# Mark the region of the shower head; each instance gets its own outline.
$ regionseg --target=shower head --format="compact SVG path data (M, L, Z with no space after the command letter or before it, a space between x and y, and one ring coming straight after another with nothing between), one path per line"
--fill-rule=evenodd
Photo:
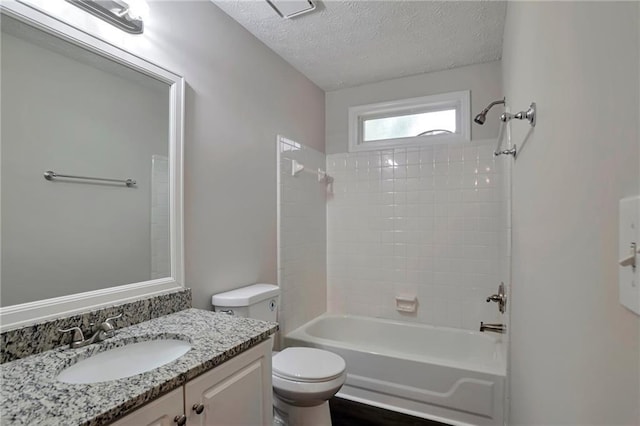
M487 111L485 110L482 111L482 112L475 116L477 117L474 118L474 122L480 125L483 125L486 120L486 115Z
M501 100L492 102L484 109L478 114L475 117L473 121L479 125L483 125L485 123L486 119L486 115L491 108L495 105L500 104L505 104L505 97Z

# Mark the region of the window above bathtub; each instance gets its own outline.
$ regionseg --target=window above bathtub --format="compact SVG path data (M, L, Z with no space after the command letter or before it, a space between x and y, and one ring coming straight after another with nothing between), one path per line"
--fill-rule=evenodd
M466 142L470 140L470 91L460 91L436 95L351 107L349 109L349 152L365 151L410 146L417 146L434 144Z

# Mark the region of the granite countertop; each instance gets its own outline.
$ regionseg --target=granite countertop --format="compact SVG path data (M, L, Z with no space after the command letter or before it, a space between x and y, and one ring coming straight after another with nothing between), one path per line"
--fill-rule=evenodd
M182 385L191 379L265 340L278 329L277 324L245 318L241 318L193 308L117 330L115 336L100 343L72 350L66 346L0 365L1 378L0 424L5 425L97 425L106 424L130 412L148 402ZM112 381L88 384L70 384L57 381L56 376L65 368L96 353L135 342L163 338L171 338L189 341L193 348L183 356L154 370L134 376Z

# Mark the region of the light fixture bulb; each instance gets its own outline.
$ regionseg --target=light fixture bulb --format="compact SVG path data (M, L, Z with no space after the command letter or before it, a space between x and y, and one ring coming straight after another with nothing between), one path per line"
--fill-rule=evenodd
M146 21L149 16L149 7L148 3L144 0L127 0L128 8L128 14L129 18L136 20Z

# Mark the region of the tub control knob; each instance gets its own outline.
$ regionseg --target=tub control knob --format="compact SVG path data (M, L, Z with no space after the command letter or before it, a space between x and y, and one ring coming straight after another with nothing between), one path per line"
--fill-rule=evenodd
M504 314L506 310L507 298L505 291L504 283L500 283L498 290L498 293L487 297L486 302L494 302L498 303L500 313Z
M202 404L194 404L192 408L195 413L199 415L204 411L204 405Z

